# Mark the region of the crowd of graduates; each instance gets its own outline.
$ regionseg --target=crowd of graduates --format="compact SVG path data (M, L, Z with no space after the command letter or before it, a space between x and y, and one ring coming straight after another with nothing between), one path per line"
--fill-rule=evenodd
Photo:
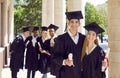
M107 62L103 60L107 59L106 55L102 48L99 46L97 38L97 35L105 31L95 22L93 22L83 27L88 31L86 35L84 35L77 31L80 25L80 19L84 18L83 17L81 11L75 11L71 12L67 12L65 13L67 17L68 21L67 23L68 29L65 33L58 36L57 37L56 32L59 27L53 24L51 24L48 26L42 26L41 28L37 27L34 27L30 36L30 32L29 27L25 27L23 28L23 32L15 38L11 45L10 50L10 57L11 55L10 64L11 74L12 78L18 78L17 75L17 74L19 71L19 69L23 69L24 66L25 66L25 69L27 69L27 78L35 78L35 73L36 71L40 71L43 75L42 78L48 78L47 75L48 71L49 72L57 78L105 78L105 70L107 67ZM39 35L39 30L41 30L40 34ZM48 38L48 34L49 32L49 36ZM25 61L25 65L24 65L24 61ZM25 58L24 56L25 54Z

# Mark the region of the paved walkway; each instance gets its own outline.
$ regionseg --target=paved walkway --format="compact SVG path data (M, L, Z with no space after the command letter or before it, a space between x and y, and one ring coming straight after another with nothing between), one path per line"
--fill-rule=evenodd
M2 78L11 78L11 72L9 68L4 68L2 71ZM22 70L22 68L18 73L18 78L27 78L27 70L25 69ZM42 75L38 70L35 75L35 78L42 78ZM48 78L54 78L56 77L52 75L51 76L49 72L48 74ZM107 76L106 78L108 78L108 73ZM108 71L107 69L106 73Z
M9 68L4 68L2 71L2 78L11 78L11 72ZM27 78L27 70L25 69L22 70L22 68L18 73L18 78ZM42 78L42 75L38 70L35 75L35 78ZM52 75L51 76L49 72L48 74L48 78L54 78L56 77Z

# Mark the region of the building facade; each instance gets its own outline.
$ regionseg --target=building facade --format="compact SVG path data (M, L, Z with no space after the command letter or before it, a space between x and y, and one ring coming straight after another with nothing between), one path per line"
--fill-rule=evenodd
M13 0L0 0L0 61L1 59L0 68L0 78L1 78L1 72L4 65L7 64L7 59L9 56L9 47L11 41L12 43L13 37L14 28L13 23L14 18L14 14L13 10L14 12Z

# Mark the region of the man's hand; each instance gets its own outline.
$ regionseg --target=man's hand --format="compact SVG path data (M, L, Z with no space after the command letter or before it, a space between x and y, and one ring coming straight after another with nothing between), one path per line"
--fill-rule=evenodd
M74 66L73 61L73 60L66 59L65 61L65 65L70 66L68 67Z

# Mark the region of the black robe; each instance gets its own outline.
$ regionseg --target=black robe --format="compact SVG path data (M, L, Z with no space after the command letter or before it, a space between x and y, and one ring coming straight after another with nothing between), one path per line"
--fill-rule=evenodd
M31 36L29 36L26 40L25 42L27 43L29 41L28 45L27 46L26 56L25 67L27 69L36 71L37 69L38 71L38 54L37 47L38 49L37 45L37 41L36 40L35 47L33 46L32 41L33 37Z
M102 60L101 53L102 49L98 46L96 46L91 53L87 55L87 53L83 58L82 62L83 72L83 78L101 78L101 74Z
M44 53L42 53L38 50L40 55L39 63L38 63L38 70L40 70L40 72L44 74L48 72L48 59L47 59L48 58L48 55ZM42 37L39 37L37 38L37 42L41 45L41 47L44 51L47 46L45 46L45 42L42 41ZM39 48L38 49L39 49Z
M77 44L75 44L71 37L70 37L68 33L65 33L65 34L58 36L57 39L56 43L55 48L54 56L52 60L56 65L56 68L54 68L56 71L56 77L59 78L81 78L81 63L80 61L82 48L85 37L85 36L80 33L79 34L79 39ZM62 64L64 59L67 59L68 58L68 54L71 53L73 54L74 66L74 67L63 66Z
M54 56L54 46L53 47L50 46L50 43L51 39L49 39L45 41L45 47L46 45L45 50L46 50L52 55L48 56L47 60L48 58L48 64L49 70L52 75L56 75L56 70L55 72L56 64L55 65L53 61L52 60L52 59ZM57 38L58 37L54 38L54 45L55 45L56 44L56 40Z
M20 34L19 36L16 37L12 43L10 47L11 56L10 63L10 69L13 71L19 71L20 68L23 68L24 61L24 57L25 45L23 38Z

